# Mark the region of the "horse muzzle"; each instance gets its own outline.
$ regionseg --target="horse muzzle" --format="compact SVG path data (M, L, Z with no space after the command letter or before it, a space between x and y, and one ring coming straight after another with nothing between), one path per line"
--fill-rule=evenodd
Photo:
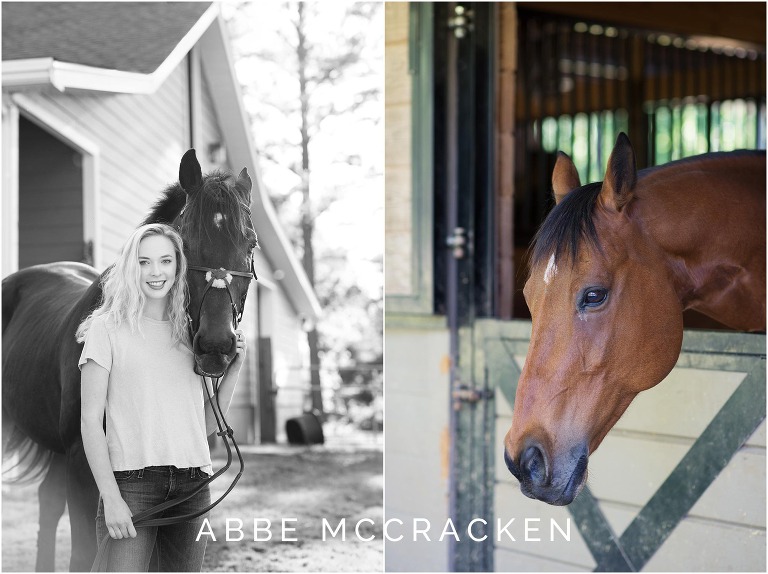
M235 331L218 333L199 330L193 336L192 350L195 358L195 372L199 375L214 377L222 377L236 355L237 349Z
M586 445L576 447L558 459L552 459L540 444L533 442L526 444L519 456L515 458L511 457L505 447L504 460L508 469L520 483L521 492L526 496L552 505L559 506L570 504L584 487L587 477L588 451Z
M232 358L225 354L215 352L201 355L195 355L195 362L194 369L196 374L203 376L218 378L223 376L232 360Z

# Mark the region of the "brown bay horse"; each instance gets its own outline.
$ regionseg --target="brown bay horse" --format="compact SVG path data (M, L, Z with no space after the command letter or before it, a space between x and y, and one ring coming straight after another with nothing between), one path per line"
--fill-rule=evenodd
M83 346L74 340L78 324L103 298L98 271L80 263L62 262L29 267L7 277L2 281L2 406L3 458L16 458L19 480L45 476L39 488L40 512L36 570L53 571L56 527L66 504L69 509L72 543L70 570L89 571L96 552L95 518L99 494L83 451L80 433L80 374L77 364ZM205 296L205 273L188 268L187 279L189 290L188 311L193 334L194 370L220 377L236 353L233 316L242 312L252 272L253 250L258 243L250 216L251 181L245 169L237 176L219 171L204 176L192 149L181 159L178 182L167 189L143 223L168 223L179 229L189 265L243 272L231 279L230 289L213 289Z
M683 336L683 310L694 309L736 330L765 332L766 242L766 173L765 152L742 151L701 155L638 171L628 137L621 133L610 156L604 181L582 186L573 162L561 152L552 174L556 204L536 236L524 295L532 316L532 331L529 349L516 393L512 425L504 440L504 460L526 496L555 505L570 504L586 482L588 460L637 394L658 384L673 368L680 353Z

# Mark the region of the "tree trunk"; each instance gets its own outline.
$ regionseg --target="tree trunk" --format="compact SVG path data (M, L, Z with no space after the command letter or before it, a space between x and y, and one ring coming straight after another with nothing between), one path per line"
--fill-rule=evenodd
M310 188L309 181L310 169L308 115L309 109L309 96L307 88L307 59L308 55L304 30L304 2L299 2L298 7L298 17L297 26L298 42L297 47L301 110L302 183L302 204L301 223L303 243L303 254L302 263L310 284L314 288L315 284L313 239L314 221L310 199ZM319 336L315 326L308 334L309 351L310 357L311 409L322 418L324 414L319 369L320 365L319 356Z

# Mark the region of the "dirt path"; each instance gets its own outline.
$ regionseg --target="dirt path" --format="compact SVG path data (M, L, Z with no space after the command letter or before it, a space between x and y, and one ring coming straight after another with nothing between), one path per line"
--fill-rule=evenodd
M244 454L246 471L233 491L211 514L210 530L216 541L210 535L203 571L293 572L310 571L315 572L334 571L379 572L383 570L382 515L383 480L383 463L381 447L296 447L279 446L246 448ZM38 512L36 487L15 487L4 484L2 512L2 571L34 571ZM57 532L57 571L67 571L69 552L69 525L65 515ZM340 530L335 538L327 531L323 542L323 519L335 530L345 518L346 540L342 542ZM212 497L218 497L232 480L228 473L212 485ZM297 519L286 523L286 539L294 537L298 541L282 541L281 523L283 519ZM270 521L272 540L254 542L254 533L260 540L266 537L266 520ZM355 533L355 524L366 518L372 520L360 522L360 538L375 537L370 543L360 540ZM226 540L227 518L230 522L230 541ZM242 541L237 529L238 521L242 521ZM254 518L261 530L254 532ZM215 467L224 463L217 456Z

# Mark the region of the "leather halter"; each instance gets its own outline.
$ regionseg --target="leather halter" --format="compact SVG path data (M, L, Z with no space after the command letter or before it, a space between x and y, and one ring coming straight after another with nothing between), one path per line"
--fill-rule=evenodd
M247 278L257 280L254 268L253 258L251 256L251 272L245 272L229 270L224 268L214 269L209 267L188 265L186 269L206 273L207 282L202 294L197 315L198 327L203 304L206 296L211 288L225 288L229 296L232 307L233 319L233 325L236 329L242 319L243 309L238 307L235 299L235 295L232 289L231 280L233 275ZM192 318L187 314L190 330L190 334L193 340L197 329L193 327Z

